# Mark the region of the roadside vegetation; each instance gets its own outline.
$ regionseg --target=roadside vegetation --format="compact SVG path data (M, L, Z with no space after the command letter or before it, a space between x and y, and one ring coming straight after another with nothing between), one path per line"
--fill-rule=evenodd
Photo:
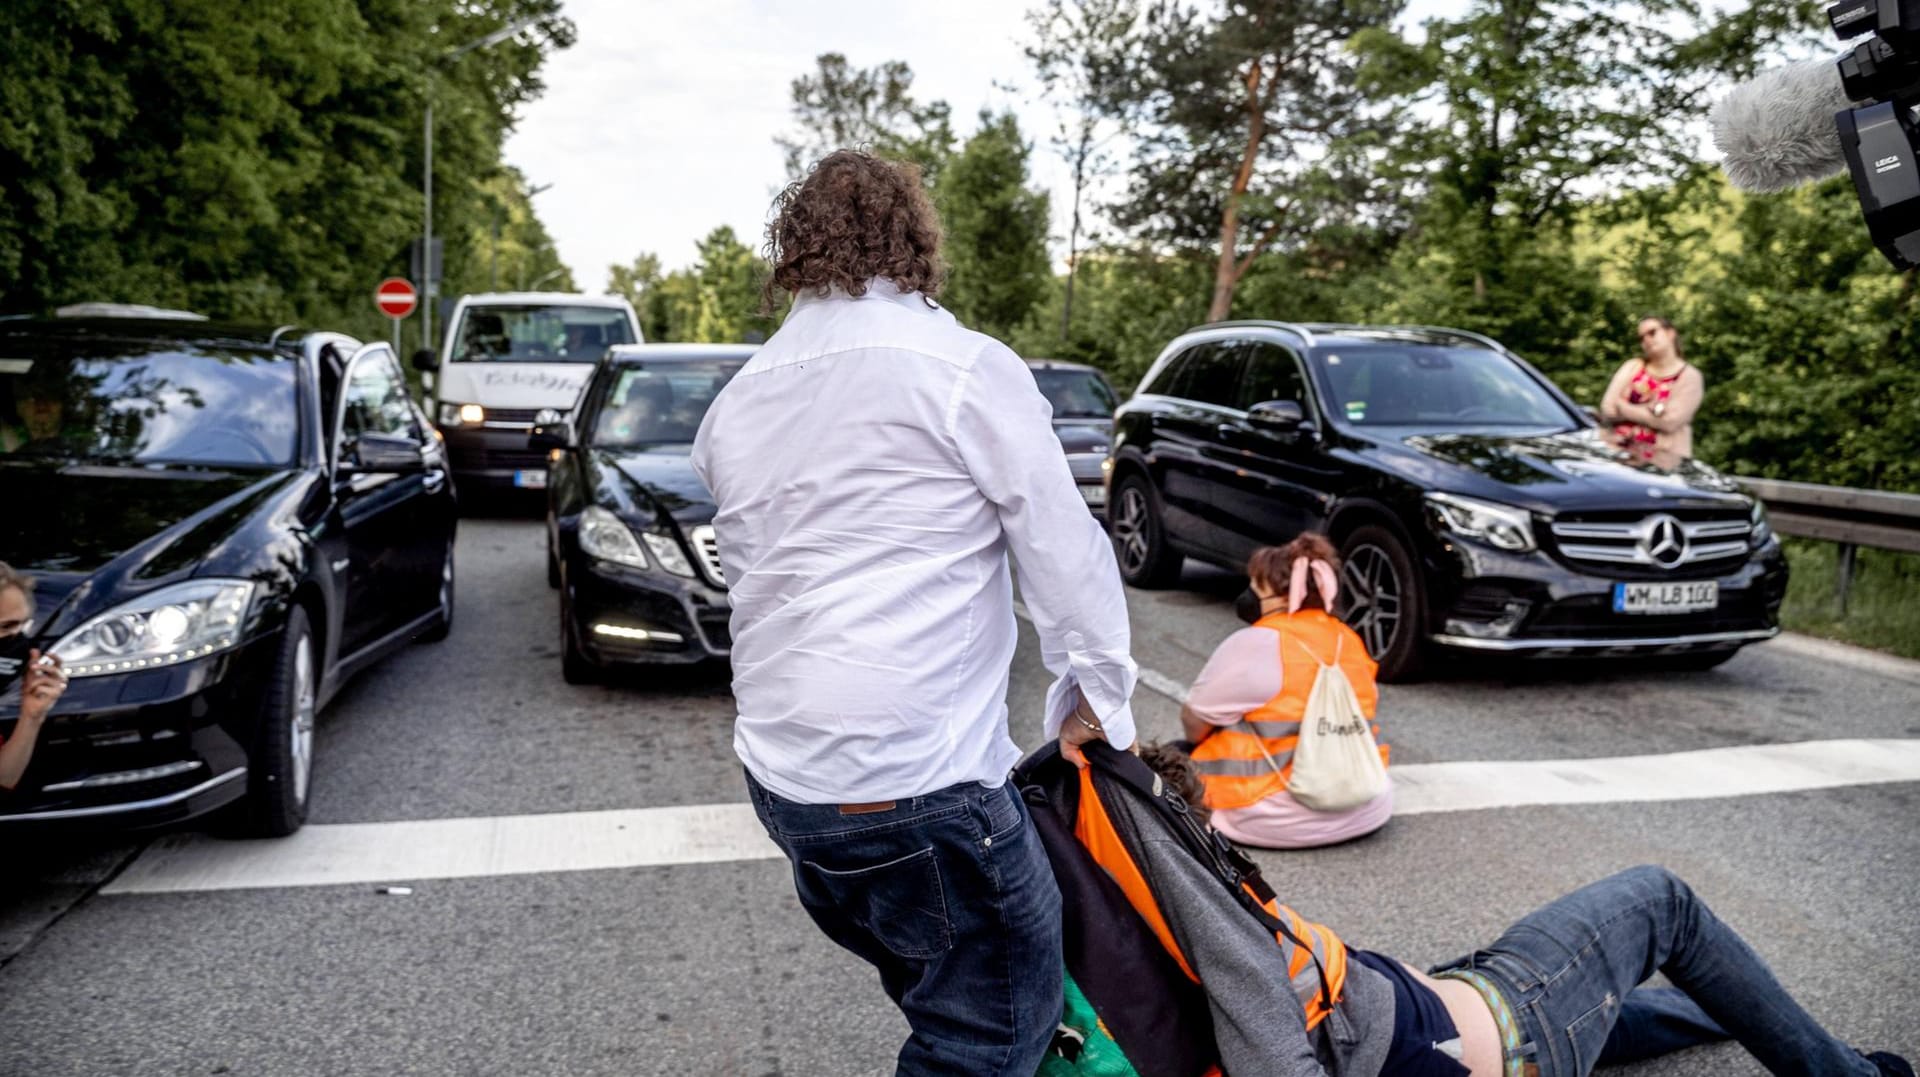
M1792 576L1782 614L1783 626L1790 630L1861 645L1912 658L1920 658L1920 556L1861 548L1844 618L1839 615L1835 600L1838 547L1831 543L1792 539L1785 542Z

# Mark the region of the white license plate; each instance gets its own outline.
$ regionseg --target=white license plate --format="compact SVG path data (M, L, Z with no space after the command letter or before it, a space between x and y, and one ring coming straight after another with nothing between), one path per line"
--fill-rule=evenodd
M1677 614L1716 609L1718 602L1718 582L1659 583L1655 582L1619 582L1614 585L1613 608L1616 613L1635 614Z
M1095 485L1084 485L1079 487L1085 503L1091 506L1104 506L1107 501L1107 492L1105 486Z
M543 470L519 470L514 473L513 483L515 487L530 489L544 489L547 485L547 472Z

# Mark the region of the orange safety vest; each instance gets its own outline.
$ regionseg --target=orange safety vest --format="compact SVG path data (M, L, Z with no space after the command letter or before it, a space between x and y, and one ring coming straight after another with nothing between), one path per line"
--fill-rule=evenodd
M1377 708L1376 664L1367 654L1363 641L1346 625L1321 609L1304 609L1294 613L1277 613L1260 619L1254 626L1274 630L1280 635L1279 660L1283 669L1280 693L1233 725L1218 728L1198 744L1191 757L1206 789L1208 807L1215 810L1243 809L1287 788L1301 720L1319 668L1316 659L1339 665L1352 685L1366 719L1372 720ZM1380 744L1383 765L1388 761L1389 748ZM1377 742L1381 736L1377 724L1372 731Z
M1327 999L1341 1000L1347 973L1347 947L1333 931L1323 925L1307 921L1274 898L1261 903L1268 913L1287 926L1274 934L1287 965L1290 985L1303 1009L1306 1028L1312 1030L1329 1014ZM1116 883L1187 977L1197 984L1202 980L1179 946L1141 870L1111 822L1093 782L1092 767L1079 768L1079 810L1074 832L1079 842ZM1261 896L1250 883L1240 884L1257 901ZM1217 1068L1202 1077L1220 1077Z

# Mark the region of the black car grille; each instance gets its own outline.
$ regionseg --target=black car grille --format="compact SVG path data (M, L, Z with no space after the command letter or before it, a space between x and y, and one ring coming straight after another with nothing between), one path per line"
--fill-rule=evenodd
M710 647L716 650L726 650L731 648L730 619L730 610L704 610L698 613L698 621L700 629Z
M507 408L485 407L485 418L487 422L525 423L530 425L536 422L540 413L544 411L554 411L563 421L567 416L567 409L529 408Z
M453 468L457 471L503 470L545 470L548 464L548 455L545 451L525 450L494 450L455 447L451 453Z
M1637 578L1681 578L1716 574L1750 554L1752 522L1744 511L1678 509L1651 513L1635 511L1565 513L1555 517L1546 530L1555 553L1572 567Z

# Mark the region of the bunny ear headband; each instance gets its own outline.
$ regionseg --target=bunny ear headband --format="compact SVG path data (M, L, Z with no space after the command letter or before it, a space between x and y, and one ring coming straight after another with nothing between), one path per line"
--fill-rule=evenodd
M1324 606L1329 612L1333 609L1338 591L1337 578L1329 563L1324 560L1300 557L1293 560L1288 598L1288 612L1296 612L1301 608L1307 596L1308 576L1312 576Z

